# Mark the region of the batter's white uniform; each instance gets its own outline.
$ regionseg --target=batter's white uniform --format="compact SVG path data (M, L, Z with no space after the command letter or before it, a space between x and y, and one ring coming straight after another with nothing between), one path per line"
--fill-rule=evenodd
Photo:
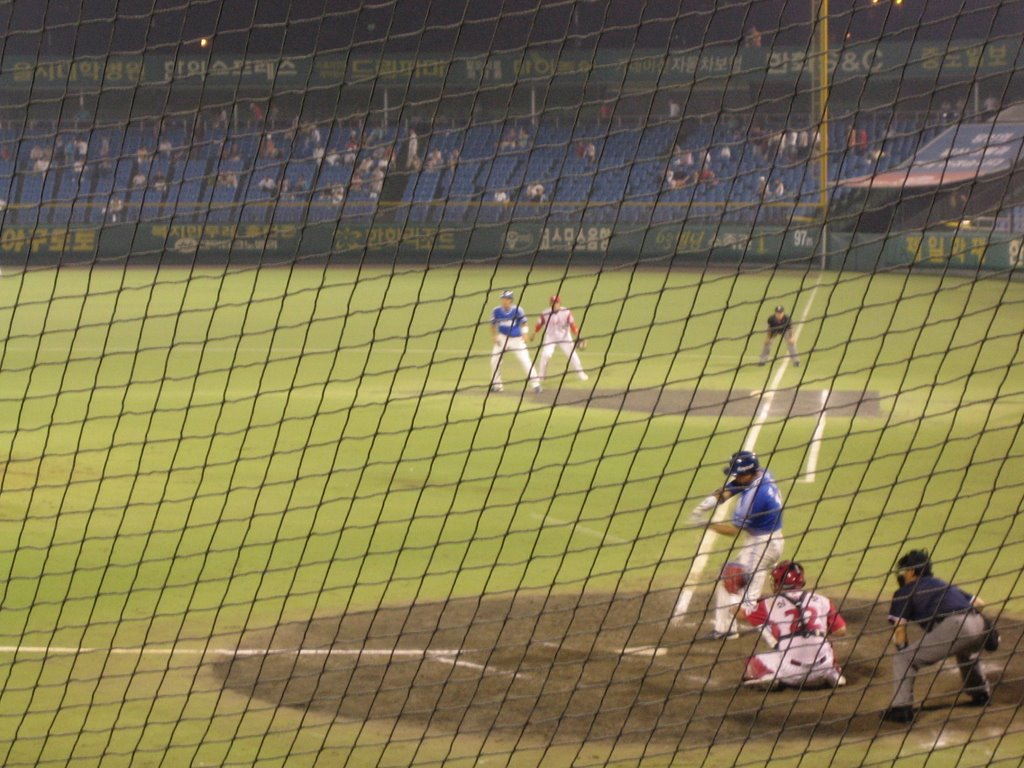
M788 590L760 601L752 610L742 610L743 614L750 623L770 633L777 644L774 650L754 655L748 660L744 674L744 684L771 688L780 685L800 687L817 686L835 687L845 682L835 658L834 649L826 636L845 627L845 622L828 598L810 591Z
M539 332L543 327L543 332L540 355L538 366L538 372L541 379L545 378L548 364L556 348L560 349L568 357L570 367L583 382L589 379L584 370L579 357L572 331L577 325L570 309L560 306L558 309L548 308L541 313L535 331Z

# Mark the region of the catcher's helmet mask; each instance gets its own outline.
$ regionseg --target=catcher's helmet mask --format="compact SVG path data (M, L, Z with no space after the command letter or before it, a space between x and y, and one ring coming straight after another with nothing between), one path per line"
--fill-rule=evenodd
M772 571L772 578L774 587L776 592L780 592L787 589L801 589L806 585L805 576L805 572L800 563L793 561L786 560L778 563Z

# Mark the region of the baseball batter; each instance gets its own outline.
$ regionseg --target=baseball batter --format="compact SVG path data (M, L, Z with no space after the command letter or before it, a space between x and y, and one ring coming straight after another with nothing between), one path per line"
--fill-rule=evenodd
M767 322L768 328L759 359L759 364L764 365L768 362L771 351L772 340L777 336L783 337L787 346L788 354L796 368L800 365L791 321L783 306L779 305L775 307L774 313L768 317Z
M735 613L741 602L753 604L759 600L765 575L773 569L782 556L784 541L782 533L783 500L781 493L770 472L762 468L755 453L745 450L734 454L724 471L728 479L726 485L709 496L695 508L690 518L692 524L704 524L718 505L737 495L738 500L730 522L710 522L710 529L721 535L736 538L743 536L736 559L747 576L744 595L740 596L732 594L727 590L723 579L718 580L715 591L714 630L705 638L713 640L738 638L738 632L735 627Z
M846 684L828 635L842 636L846 634L846 623L829 598L805 589L805 571L799 563L786 560L776 565L772 572L774 593L772 597L741 607L740 615L753 626L762 628L762 634L769 633L774 643L774 650L753 655L748 661L743 677L743 685L773 690L782 687L837 687Z
M580 338L574 316L569 308L562 306L560 297L555 295L550 298L550 306L542 312L534 330L534 334L543 332L538 367L539 377L543 380L546 376L547 367L557 347L569 358L569 365L581 381L587 381L589 377L584 370L577 351L586 347L585 339Z
M511 353L519 361L527 375L530 385L535 393L541 392L540 380L534 370L526 343L525 337L529 330L528 320L523 309L514 303L514 293L506 289L501 295L501 304L492 310L491 317L492 349L490 357L491 371L491 391L500 392L504 389L501 374L502 360L506 352Z

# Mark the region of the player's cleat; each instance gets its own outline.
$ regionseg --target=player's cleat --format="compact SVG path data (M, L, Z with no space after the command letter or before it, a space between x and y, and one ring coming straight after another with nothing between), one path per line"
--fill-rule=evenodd
M533 387L533 391L535 394L539 394L543 391L541 386L542 385L538 384Z
M581 373L580 375L579 373L579 379L582 381L587 381L589 380L589 376L585 373Z
M709 641L717 641L734 640L739 638L739 633L735 631L731 632L720 632L717 630L712 630L711 632L701 638L701 639Z
M966 703L966 706L975 707L986 707L991 701L991 696L986 693L971 694L970 701Z
M498 393L503 391L503 385L499 384L493 384L490 389L491 389L491 393L492 392Z
M882 719L889 722L908 724L913 722L916 717L917 712L912 706L892 706L883 711L882 715Z
M766 365L767 361L762 359L763 360L759 360L759 366L763 366Z
M835 688L842 687L848 684L845 675L838 673L829 673L827 680L828 686Z
M800 363L799 360L794 360L793 362L793 366L796 367L800 367Z

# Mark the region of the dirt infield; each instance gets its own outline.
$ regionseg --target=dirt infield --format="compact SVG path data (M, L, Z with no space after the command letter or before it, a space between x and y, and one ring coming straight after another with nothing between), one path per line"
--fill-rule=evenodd
M676 590L648 594L592 595L519 594L509 597L462 599L330 617L243 634L237 657L212 666L226 688L277 706L311 709L338 719L410 727L422 732L503 736L521 747L608 741L648 744L662 752L758 739L826 737L835 740L901 730L878 719L891 694L890 662L886 655L889 633L883 606L845 603L840 609L851 626L850 636L836 643L849 683L844 689L764 692L739 686L743 664L758 640L752 633L730 642L697 640L701 613L680 625L669 621ZM993 704L985 710L956 706L959 676L949 664L918 678L917 695L926 702L917 727L932 724L970 734L981 725L1005 730L1024 700L1024 664L1019 653L1021 627L1004 622L1002 650L986 656L986 668L994 686ZM709 595L697 595L692 609L702 611Z
M881 417L882 411L878 393L849 390L834 390L783 388L769 392L748 389L726 390L707 389L689 390L658 387L623 390L560 388L550 385L540 394L526 393L510 385L500 396L520 396L553 405L595 407L614 410L638 411L659 415L686 414L714 417L722 416L751 418L766 405L769 411L762 418L798 417L817 416L823 412L830 416L853 417Z

